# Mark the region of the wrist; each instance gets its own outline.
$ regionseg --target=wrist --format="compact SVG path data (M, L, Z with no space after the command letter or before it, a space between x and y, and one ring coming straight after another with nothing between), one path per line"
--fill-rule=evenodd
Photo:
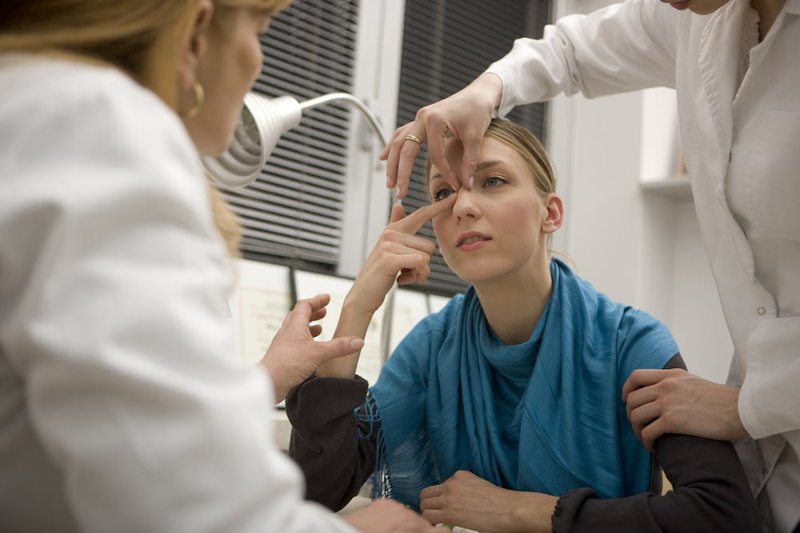
M473 84L479 87L479 93L486 95L487 98L486 105L490 106L491 111L499 109L502 97L503 85L501 78L497 74L490 72L485 72L474 80Z
M365 320L368 322L383 303L383 298L371 305L365 305L364 302L368 302L370 299L360 295L355 292L351 291L346 297L342 305L341 314L349 317L360 322Z
M557 497L540 493L521 493L525 495L525 500L519 502L514 507L511 514L511 519L510 530L519 531L529 531L539 533L548 533L552 532L552 516L555 510L558 499Z

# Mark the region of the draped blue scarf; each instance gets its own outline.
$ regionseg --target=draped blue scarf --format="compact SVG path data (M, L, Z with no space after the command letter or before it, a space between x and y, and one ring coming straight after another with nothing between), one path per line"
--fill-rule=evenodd
M648 490L651 480L651 456L632 431L620 393L629 374L636 368L661 368L679 351L668 329L648 314L611 301L557 260L553 260L550 267L553 283L552 294L528 342L507 346L491 332L474 289L453 298L443 310L420 322L398 346L371 390L382 424L386 472L393 497L417 509L419 505L419 493L423 488L444 482L458 470L466 470L500 487L559 495L572 488L593 487L601 497L620 497Z

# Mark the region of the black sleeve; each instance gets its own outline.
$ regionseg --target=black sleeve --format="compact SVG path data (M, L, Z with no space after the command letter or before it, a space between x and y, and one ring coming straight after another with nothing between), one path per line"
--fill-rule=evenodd
M613 532L676 532L680 533L703 532L757 532L761 529L757 507L741 466L731 443L677 434L666 434L655 441L655 455L673 486L673 490L663 496L650 492L617 499L599 499L591 488L582 488L567 492L558 501L552 520L553 532L590 532L594 533ZM686 368L682 358L678 353L663 368Z
M368 386L366 381L356 375L356 379L324 378L313 377L291 390L286 400L286 411L293 428L288 453L299 465L305 476L307 490L306 499L320 503L335 511L341 509L356 495L375 467L375 444L379 428L379 422L370 426L365 422L357 422L353 411L365 402ZM368 438L359 438L359 432Z

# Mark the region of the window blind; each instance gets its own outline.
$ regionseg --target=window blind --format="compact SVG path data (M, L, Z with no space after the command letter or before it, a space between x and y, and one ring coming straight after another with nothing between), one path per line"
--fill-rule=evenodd
M493 0L489 2L482 0L406 0L406 7L398 108L398 126L411 121L419 108L448 96L464 87L495 61L510 51L514 38L522 36L540 37L549 17L549 2L540 0ZM424 286L427 290L448 295L463 291L468 286L449 269L437 250L431 265L431 276ZM525 126L544 141L546 103L516 107L507 117ZM424 177L427 152L424 147L415 164L409 193L404 203L411 210L429 202ZM419 233L433 239L433 232L429 222Z
M350 109L333 103L306 111L300 125L283 135L257 180L245 189L219 188L243 225L242 254L252 259L298 264L312 263L317 267L332 269L338 264L341 244L347 150L350 137ZM253 91L268 97L291 95L300 101L331 92L351 92L355 55L359 0L304 0L296 2L273 19L266 36L262 37L263 67Z

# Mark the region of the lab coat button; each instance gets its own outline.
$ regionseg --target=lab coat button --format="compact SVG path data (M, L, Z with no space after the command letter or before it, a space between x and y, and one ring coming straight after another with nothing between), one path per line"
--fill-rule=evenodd
M758 307L757 310L758 315L762 315L762 316L766 313L766 309L763 307Z

